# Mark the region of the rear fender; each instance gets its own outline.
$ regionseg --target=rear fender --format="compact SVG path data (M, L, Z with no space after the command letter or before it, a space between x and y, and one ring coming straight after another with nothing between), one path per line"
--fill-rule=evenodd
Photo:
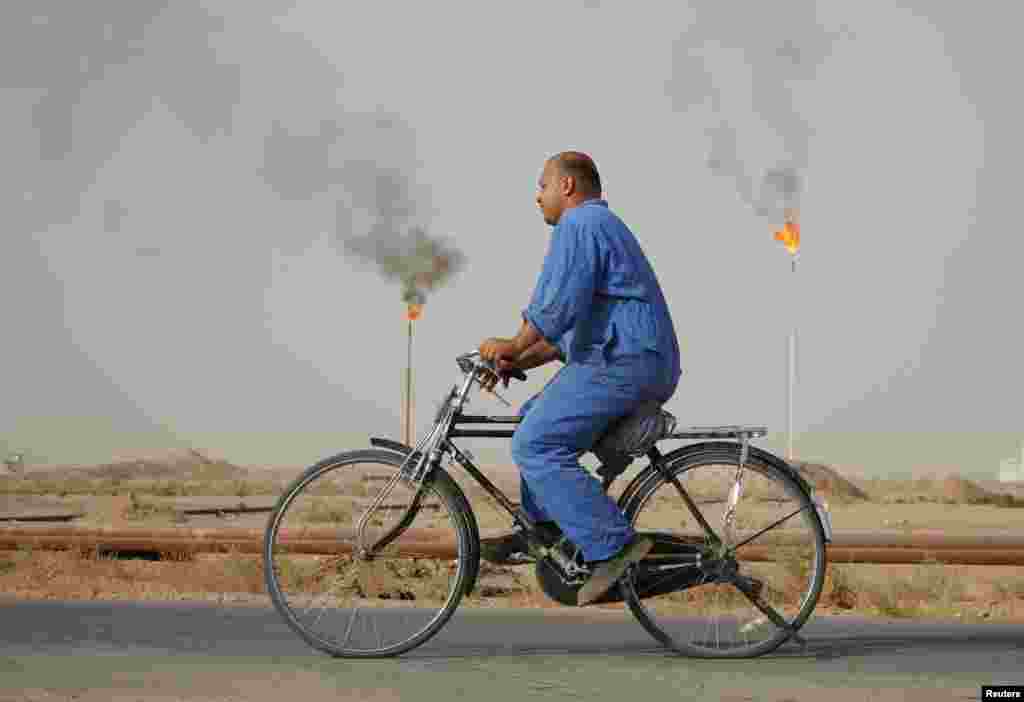
M695 454L710 450L725 450L739 454L740 446L739 442L705 441L679 448L660 457L657 463L653 462L631 480L620 496L618 502L620 509L626 511L636 494L642 492L649 482L657 479L660 474L657 468L658 463L670 465ZM774 455L748 443L748 454L769 464L793 479L803 492L816 504L812 488L807 482L790 464Z

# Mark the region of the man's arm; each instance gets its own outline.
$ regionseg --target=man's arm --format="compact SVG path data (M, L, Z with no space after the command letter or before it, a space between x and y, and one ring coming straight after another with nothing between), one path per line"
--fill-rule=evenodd
M482 358L495 362L498 371L503 374L512 370L528 370L558 359L564 360L560 349L546 340L527 319L524 319L519 332L513 339L490 338L481 343L479 349ZM507 387L508 376L504 374L504 382Z
M589 231L583 222L563 221L555 227L548 252L529 304L522 312L524 324L516 341L523 341L520 351L525 350L542 338L555 345L568 346L562 338L582 320L590 316L594 295L603 274L602 255L595 232Z
M561 359L561 353L558 347L552 345L545 340L541 339L520 355L511 365L515 368L525 371L544 365L552 361Z
M551 346L529 320L524 318L517 336L511 340L514 345L517 359L527 352L531 350L540 342L544 342L546 345Z

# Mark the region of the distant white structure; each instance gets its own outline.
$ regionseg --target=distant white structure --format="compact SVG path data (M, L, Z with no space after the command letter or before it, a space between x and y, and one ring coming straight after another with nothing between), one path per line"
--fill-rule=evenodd
M1024 441L1020 442L1019 456L1016 458L1005 459L1000 462L999 475L999 481L1004 482L1009 482L1024 481Z
M24 471L24 452L12 452L4 460L4 464L10 474L21 475Z

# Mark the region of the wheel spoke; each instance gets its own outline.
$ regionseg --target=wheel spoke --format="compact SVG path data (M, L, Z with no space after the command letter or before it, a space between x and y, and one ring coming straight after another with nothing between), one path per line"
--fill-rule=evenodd
M692 515L704 530L710 543L717 546L721 541L711 525L706 520L694 501L689 495L678 480L674 475L669 474L668 478L676 490L679 495L685 502ZM721 500L717 500L714 502L721 502Z
M731 582L748 600L778 628L786 632L791 635L796 636L796 632L788 622L769 604L761 598L761 588L749 582L749 579L738 577Z
M376 635L378 649L383 649L384 647L383 642L377 622L375 617L371 617L370 620L373 629Z
M736 549L737 549L762 535L768 531L777 527L794 516L806 510L810 505L798 509L773 523L737 544L731 547L730 551L734 553Z

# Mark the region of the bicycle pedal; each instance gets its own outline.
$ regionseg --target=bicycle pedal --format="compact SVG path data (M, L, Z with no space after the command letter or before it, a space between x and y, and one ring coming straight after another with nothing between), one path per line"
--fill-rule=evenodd
M527 554L512 554L504 561L503 565L508 565L513 566L520 565L524 565L536 563L536 558Z
M519 552L514 552L493 560L486 558L483 559L495 565L506 566L513 566L533 564L537 561L536 557L530 554Z

